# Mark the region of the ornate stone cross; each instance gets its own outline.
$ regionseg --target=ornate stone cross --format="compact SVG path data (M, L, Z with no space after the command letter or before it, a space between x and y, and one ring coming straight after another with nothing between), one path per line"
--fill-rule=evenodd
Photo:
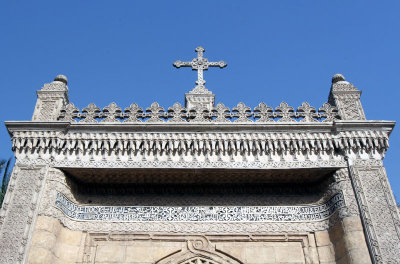
M202 47L200 46L195 49L195 50L198 54L197 58L195 58L191 61L187 62L177 61L173 64L176 68L185 67L192 67L192 70L197 70L198 74L198 79L196 82L196 86L192 92L196 93L205 94L210 93L205 87L205 81L203 78L203 72L204 70L208 70L208 67L218 67L223 68L228 65L223 61L215 62L209 62L208 59L203 57L203 52L206 50Z

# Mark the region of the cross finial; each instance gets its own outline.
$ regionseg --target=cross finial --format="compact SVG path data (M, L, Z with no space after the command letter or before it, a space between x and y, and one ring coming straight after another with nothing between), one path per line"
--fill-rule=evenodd
M215 62L209 62L208 59L203 57L203 54L205 50L203 47L199 46L195 50L197 53L197 58L194 58L192 61L188 62L177 61L173 64L176 68L185 67L191 67L193 71L194 70L197 70L198 74L198 79L196 82L196 87L190 93L210 94L211 92L206 89L205 86L205 81L203 78L203 72L204 70L208 70L208 67L218 67L223 68L228 65L223 61Z

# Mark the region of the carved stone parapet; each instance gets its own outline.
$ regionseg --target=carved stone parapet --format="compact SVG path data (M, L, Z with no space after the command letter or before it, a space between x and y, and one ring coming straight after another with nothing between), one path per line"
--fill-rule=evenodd
M278 122L283 123L295 122L310 123L320 122L324 123L336 121L340 119L336 108L328 103L325 103L317 110L304 101L296 110L285 102L281 102L279 106L275 108L275 113L271 107L262 102L253 109L240 102L231 110L221 103L214 107L214 94L204 94L188 93L186 95L185 108L178 103L176 103L166 111L156 101L149 107L144 110L133 103L122 111L114 102L101 109L92 103L80 111L74 104L70 103L64 106L61 110L57 120L62 121L85 123L115 123L122 122L127 124L132 123L144 122L159 123L194 122L199 123L224 123L228 122L241 123L247 123L251 122L260 123Z
M68 95L67 78L62 75L58 75L52 83L46 84L37 92L37 100L33 116L31 121L56 121L62 108L69 103Z
M332 105L336 106L343 121L344 120L365 120L365 114L360 101L361 91L359 90L350 83L346 81L342 74L337 74L333 76L331 90L329 96L328 102Z

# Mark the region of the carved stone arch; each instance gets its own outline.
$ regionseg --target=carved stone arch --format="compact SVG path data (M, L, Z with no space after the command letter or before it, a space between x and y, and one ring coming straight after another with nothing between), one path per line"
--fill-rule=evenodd
M180 263L184 264L223 264L218 262L217 262L207 258L199 256L197 256L185 261Z
M199 237L193 238L187 240L187 247L177 252L167 256L155 262L155 264L243 264L242 262L235 258L221 251L217 251L210 243L205 237Z

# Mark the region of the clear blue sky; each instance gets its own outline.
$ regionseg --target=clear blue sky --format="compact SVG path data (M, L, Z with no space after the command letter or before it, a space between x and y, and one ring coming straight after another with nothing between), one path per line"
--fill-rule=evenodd
M216 94L216 101L231 107L242 101L252 107L263 101L274 107L284 100L296 108L305 100L317 108L327 100L332 75L339 72L363 91L362 101L368 120L397 120L398 116L400 76L399 72L400 52L400 1L209 1L3 1L0 7L0 120L30 120L36 100L35 92L46 82L50 82L58 74L64 74L69 78L70 100L81 109L91 102L103 107L114 101L123 108L134 102L145 108L155 101L166 108L178 101L183 104L184 93L193 88L197 74L186 68L177 70L171 64L176 60L190 60L195 56L194 48L200 44L206 48L205 56L211 60L225 60L229 67L222 69L212 69L205 73L206 86ZM400 199L400 184L398 163L400 154L400 131L397 126L391 136L391 147L384 161L395 193ZM6 130L3 125L0 129L0 158L7 158L12 155L10 141Z

